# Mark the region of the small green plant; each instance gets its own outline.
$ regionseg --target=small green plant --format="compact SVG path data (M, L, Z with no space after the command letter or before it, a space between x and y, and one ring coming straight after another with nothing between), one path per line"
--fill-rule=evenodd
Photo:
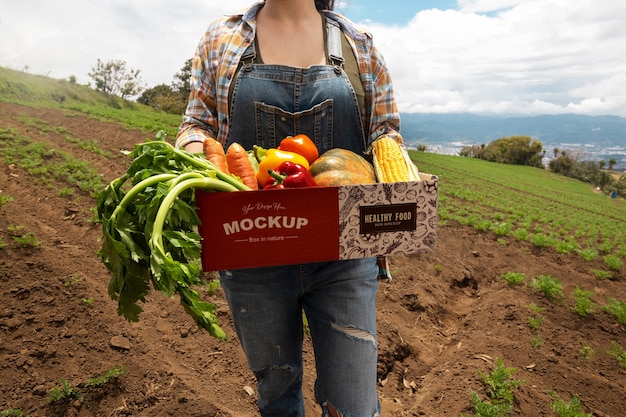
M94 300L91 296L90 298L82 298L81 301L89 307L92 307L94 302Z
M583 407L579 399L574 395L572 395L569 402L566 402L562 399L554 392L550 392L551 397L555 400L550 404L550 408L555 412L556 412L558 417L592 417L592 414L586 413L583 412Z
M611 280L615 277L614 276L612 272L595 269L592 269L590 272L599 280Z
M530 283L530 287L540 290L545 296L545 297L552 301L561 302L564 297L562 290L563 284L556 278L549 275L541 275L537 277L532 279Z
M0 208L6 204L7 204L12 201L13 201L13 197L0 194Z
M512 367L506 367L501 359L496 358L495 363L496 365L490 374L479 371L484 383L488 389L489 396L493 402L498 403L507 402L512 404L514 399L513 390L526 381L522 380L516 380L512 379L513 374L517 373L517 369Z
M23 233L24 226L18 225L12 225L7 228L13 240L21 247L36 247L40 246L42 242L34 236L33 232L29 232Z
M9 245L5 242L4 242L2 238L0 236L0 249L4 248L5 247Z
M439 274L442 272L442 268L441 264L437 263L436 265L435 263L434 269L435 267L435 271L438 275Z
M71 287L83 281L83 277L82 275L77 273L70 276L69 280L65 281L64 284L65 287Z
M472 402L474 409L475 417L506 417L513 407L514 399L513 389L524 383L524 380L516 380L512 379L513 374L518 371L516 368L506 367L501 359L496 358L495 362L495 366L490 374L480 371L479 372L485 386L486 386L489 399L484 402L475 391L472 391Z
M518 273L510 271L502 275L502 279L506 281L509 285L519 285L523 283L526 279L526 275L523 273Z
M513 407L508 403L495 404L489 401L483 401L477 393L473 391L471 394L471 399L474 410L474 417L505 417L509 414ZM466 417L466 414L461 414L461 417Z
M587 261L591 261L597 259L598 255L598 254L597 250L590 248L586 248L577 251L580 256Z
M530 240L533 245L538 248L542 248L549 247L553 245L553 241L554 240L542 233L537 233L533 235L532 236Z
M18 225L9 225L7 229L11 235L15 235L22 231L24 228L24 226Z
M609 299L609 305L604 306L604 310L615 316L620 324L626 324L626 301L619 301L615 299Z
M60 381L60 385L52 388L47 399L48 403L68 402L74 400L83 401L83 395L80 390L72 386L66 379L62 378ZM126 368L122 366L115 366L99 377L92 378L78 385L79 388L95 388L100 387L108 383L112 380L125 373Z
M491 229L497 236L507 236L511 234L511 226L509 223L503 222L499 222L501 223L496 223L492 224Z
M581 345L580 353L585 361L590 361L591 357L597 352L589 346L583 342Z
M308 319L305 312L303 310L302 315L303 329L305 334L310 335L310 327Z
M513 233L513 235L517 240L524 241L528 240L529 233L528 232L526 229L516 229Z
M580 287L576 286L574 293L574 304L573 309L578 315L582 316L586 316L592 314L595 310L596 305L590 298L594 296L594 292L589 290L582 290Z
M90 379L81 386L88 388L92 388L101 386L107 384L112 379L116 378L121 375L122 375L126 372L126 368L122 366L115 366L109 370L101 376L94 378Z
M7 410L0 411L0 417L29 417L23 413L21 409L5 409Z
M540 327L543 322L545 318L544 316L539 316L539 317L530 315L532 316L527 316L527 322L531 330L536 330Z
M562 253L571 253L576 251L577 249L577 245L575 242L569 241L560 241L556 243L555 248L557 252Z
M603 258L604 262L611 270L616 271L620 270L623 265L623 261L619 258L621 257L611 254L607 255L606 254Z
M73 195L75 191L75 189L70 187L65 187L58 190L58 195L61 197L68 197Z
M77 390L65 379L61 379L60 382L61 386L53 387L50 391L49 395L47 398L48 403L62 402L66 402L71 400L76 399L82 402L83 398L81 393Z
M611 344L611 348L607 353L615 358L618 362L622 368L626 369L626 350L618 343L612 340Z
M210 280L207 284L207 290L209 295L211 296L215 294L216 290L220 288L221 284L219 278L218 278Z
M532 348L536 349L542 346L544 343L540 336L537 335L530 339L530 343Z
M534 314L539 314L545 311L545 307L542 307L538 306L534 303L530 303L527 308Z
M13 240L21 247L38 247L43 243L34 236L33 232L28 232L20 236L12 236Z

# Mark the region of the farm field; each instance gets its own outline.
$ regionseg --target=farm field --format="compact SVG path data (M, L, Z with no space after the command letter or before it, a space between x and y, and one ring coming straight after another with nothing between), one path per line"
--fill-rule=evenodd
M379 284L379 389L383 416L476 416L471 393L484 402L491 402L483 377L502 363L515 381L510 416L561 416L552 408L559 400L570 405L580 400L580 416L622 417L626 406L626 202L597 193L590 186L537 169L496 164L451 156L412 152L419 170L439 176L440 192L437 249L434 253L391 257L392 282ZM167 126L170 139L176 130L175 120L137 108L110 112L98 102L83 106L71 100L29 101L21 96L8 97L0 72L0 415L46 416L239 417L256 415L254 377L247 367L230 321L228 308L220 288L209 284L215 275L205 272L204 296L217 305L219 321L229 337L222 343L196 327L176 300L151 292L138 323L129 323L116 314L116 304L107 293L109 274L97 256L101 227L94 220L95 192L125 172L130 160L122 153ZM308 417L321 414L313 396L314 371L312 345L306 340L304 392ZM12 89L41 91L44 86L23 85L13 79ZM64 85L63 96L78 94ZM62 400L52 401L52 394L61 392Z

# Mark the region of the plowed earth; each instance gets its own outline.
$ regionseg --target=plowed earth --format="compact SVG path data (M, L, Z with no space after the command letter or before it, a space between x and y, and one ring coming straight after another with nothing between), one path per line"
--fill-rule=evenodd
M220 343L195 326L177 300L150 293L139 323L129 323L116 314L116 305L107 294L108 272L95 253L99 249L100 225L93 222L95 200L86 194L63 197L23 170L0 162L0 192L14 199L0 208L0 238L8 245L0 249L0 410L21 409L26 416L181 416L257 416L255 381L248 369L230 321L228 308L220 288L209 299L218 306L220 321L230 340ZM479 371L490 373L499 358L508 367L517 369L512 378L525 380L514 392L515 406L511 416L557 416L550 408L552 391L567 402L575 394L589 414L601 417L626 416L626 371L609 352L613 341L626 348L626 330L614 317L600 308L585 318L572 311L575 286L594 291L593 301L604 306L609 298L626 299L625 272L620 270L613 280L598 280L589 271L602 265L511 240L499 245L495 236L450 224L439 228L435 253L391 257L392 283L381 283L378 298L379 326L379 391L384 416L447 416L474 415L469 398L473 389L483 399L488 398ZM125 173L129 160L119 152L155 135L122 128L117 124L55 110L0 103L0 125L91 162L107 182ZM549 274L563 282L564 302L553 302L528 285L510 286L499 277L510 270L530 277ZM321 414L313 396L314 368L312 346L306 340L304 392L308 417ZM49 393L64 380L81 393L82 400L48 403ZM109 160L79 148L65 139L65 135L84 140L98 140L101 147L118 156ZM43 243L37 247L19 247L9 232L10 226L22 226ZM125 373L96 388L83 387L86 380L102 375L117 366L125 367ZM46 133L22 123L25 118L64 128L65 134ZM531 302L542 308L543 324L535 331L527 323ZM596 351L586 360L581 352L583 344ZM544 342L533 348L532 340Z

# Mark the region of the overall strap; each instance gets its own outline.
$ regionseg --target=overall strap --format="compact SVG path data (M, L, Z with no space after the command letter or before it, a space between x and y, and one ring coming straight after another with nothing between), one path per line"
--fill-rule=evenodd
M253 40L246 50L244 52L240 60L242 64L242 68L246 71L251 71L252 67L255 62L257 54L256 47L256 40Z
M327 40L327 51L329 62L335 67L335 71L340 72L344 65L344 61L342 50L342 44L341 39L342 33L338 23L326 18ZM256 41L253 41L244 52L241 58L244 70L250 70L255 61L257 55L256 46Z
M342 51L341 38L342 34L338 23L330 19L326 18L327 25L327 50L329 62L335 67L335 71L339 71L343 68L344 62Z

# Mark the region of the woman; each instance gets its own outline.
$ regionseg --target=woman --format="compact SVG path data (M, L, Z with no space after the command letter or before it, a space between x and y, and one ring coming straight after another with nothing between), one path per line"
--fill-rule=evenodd
M333 147L345 148L364 155L372 141L383 134L399 138L399 117L388 72L383 59L373 45L371 36L358 30L345 18L333 12L334 0L265 0L240 13L214 21L201 40L193 60L190 100L177 137L177 145L193 152L202 152L202 141L207 137L214 137L226 147L237 141L249 150L254 144L267 148L276 147L283 137L303 133L311 137L321 153ZM219 273L237 332L251 369L257 378L258 404L261 417L278 416L303 417L302 371L303 309L306 314L315 352L317 377L315 395L324 416L379 417L380 409L376 387L377 352L376 339L376 314L377 268L375 259L354 260L225 271Z

